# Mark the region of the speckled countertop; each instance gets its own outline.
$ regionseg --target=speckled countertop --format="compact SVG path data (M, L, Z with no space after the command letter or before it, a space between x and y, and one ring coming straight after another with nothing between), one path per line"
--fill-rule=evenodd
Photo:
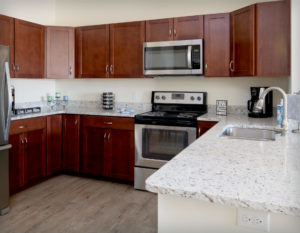
M276 124L276 119L254 119L241 115L230 115L226 117L218 117L214 114L207 114L200 117L198 120L210 121L220 121L216 125L205 134L180 153L145 181L147 190L160 194L173 195L187 198L191 198L238 207L242 207L282 214L300 216L300 135L289 132L286 136L276 135L276 141L256 141L236 139L232 139L225 137L219 137L222 131L229 125L255 127L272 129Z

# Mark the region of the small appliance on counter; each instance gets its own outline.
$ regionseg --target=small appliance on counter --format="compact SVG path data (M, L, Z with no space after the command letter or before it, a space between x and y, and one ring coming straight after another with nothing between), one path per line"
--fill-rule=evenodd
M248 100L248 116L254 118L263 118L272 117L273 115L273 95L272 91L270 92L266 95L263 108L261 109L256 108L256 105L261 95L267 87L250 87L251 99L252 100Z
M169 91L156 91L152 93L152 111L136 115L135 116L135 157L134 180L134 188L136 189L145 190L145 180L158 169L165 164L190 144L197 139L197 118L203 114L207 113L207 106L206 102L207 94L206 92L191 92Z
M103 92L102 95L102 108L105 110L113 110L114 108L114 100L115 96L113 92Z

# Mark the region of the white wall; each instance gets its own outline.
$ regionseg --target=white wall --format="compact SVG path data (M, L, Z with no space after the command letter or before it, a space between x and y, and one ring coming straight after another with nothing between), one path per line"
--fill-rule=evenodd
M300 37L300 28L299 24L300 20L300 13L299 15L300 9L300 1L298 0L291 0L291 4L292 8L291 15L292 36L291 55L291 62L292 66L291 75L290 89L292 93L300 91L300 67L299 63L300 57L300 43L299 45Z
M74 100L100 100L100 93L106 91L113 91L116 95L116 101L121 102L140 102L147 103L151 101L151 91L156 90L173 90L178 91L182 90L191 91L208 91L208 104L215 104L217 99L225 99L229 100L229 105L245 105L250 96L250 86L279 86L287 90L288 88L288 78L215 78L193 77L163 77L161 78L135 79L105 79L57 80L56 83L56 90L68 95ZM278 93L274 93L275 100L273 104L279 102L278 98L281 98Z

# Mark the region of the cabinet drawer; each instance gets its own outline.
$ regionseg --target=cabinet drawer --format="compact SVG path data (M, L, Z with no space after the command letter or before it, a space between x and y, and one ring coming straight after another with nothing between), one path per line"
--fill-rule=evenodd
M39 117L35 118L32 118L28 119L11 121L10 132L11 135L35 130L42 129L46 128L46 117Z
M104 128L115 129L130 130L134 130L134 120L133 118L119 117L108 117L90 116L82 116L82 123L83 127L95 127Z

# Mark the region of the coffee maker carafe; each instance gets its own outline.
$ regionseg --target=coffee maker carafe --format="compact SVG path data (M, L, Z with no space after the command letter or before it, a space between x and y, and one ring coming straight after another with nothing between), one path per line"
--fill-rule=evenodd
M263 108L261 110L256 108L257 100L258 102L259 98L264 91L267 87L250 87L251 96L251 100L248 100L248 115L249 117L258 118L263 118L272 117L273 115L273 95L272 91L270 92L266 95Z

